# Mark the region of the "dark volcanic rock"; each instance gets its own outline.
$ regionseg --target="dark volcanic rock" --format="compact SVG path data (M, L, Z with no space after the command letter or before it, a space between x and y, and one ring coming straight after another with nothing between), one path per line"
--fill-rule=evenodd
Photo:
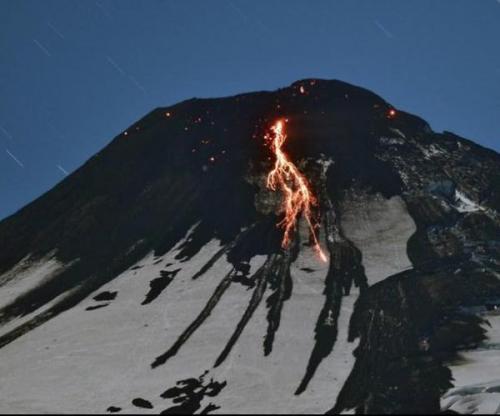
M93 310L100 309L109 305L109 303L103 303L105 304L100 304L87 307L86 310L89 311Z
M215 398L226 386L227 382L218 382L211 379L208 381L205 380L208 370L197 379L193 378L178 381L176 386L168 389L160 395L164 399L171 399L176 405L168 408L161 412L161 414L193 414L197 411L202 408L202 402L205 397ZM199 413L207 414L220 408L212 403L210 403Z
M96 301L110 301L115 299L116 297L118 292L113 292L105 291L100 293L93 298Z
M153 279L150 283L150 291L146 295L146 297L142 304L145 305L150 303L160 295L166 287L170 284L177 274L181 269L176 269L171 271L164 270L160 271L160 277Z
M132 404L137 407L142 408L149 409L153 409L153 405L148 401L144 399L140 398L136 398L132 400Z

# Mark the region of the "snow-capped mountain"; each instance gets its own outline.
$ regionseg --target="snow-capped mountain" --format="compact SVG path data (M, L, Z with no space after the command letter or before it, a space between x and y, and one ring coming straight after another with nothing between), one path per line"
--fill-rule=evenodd
M307 79L273 92L259 92L218 99L192 99L168 108L156 109L115 138L110 144L59 185L0 224L0 412L167 413L375 413L500 413L500 155L450 133L434 133L424 120L394 108L374 93L339 81ZM282 198L266 186L266 177L275 160L263 137L277 118L287 119L286 152L307 179L317 200L318 239L328 258L325 263L316 256L306 221L298 221L290 246L282 246Z

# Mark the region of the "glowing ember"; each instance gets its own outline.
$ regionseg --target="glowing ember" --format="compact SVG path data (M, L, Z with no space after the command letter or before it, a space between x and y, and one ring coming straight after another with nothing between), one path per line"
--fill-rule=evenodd
M285 218L277 225L284 229L284 233L282 241L282 248L288 247L291 241L290 235L295 227L298 218L301 213L303 214L309 227L313 241L314 249L322 260L326 262L327 258L320 246L316 233L317 224L313 221L312 216L311 207L317 203L315 198L309 188L307 180L289 159L282 149L287 137L284 131L284 120L278 120L271 128L271 132L266 135L265 139L270 145L271 149L276 157L274 167L269 173L267 177L267 187L275 192L279 188L282 192L284 196L284 204Z

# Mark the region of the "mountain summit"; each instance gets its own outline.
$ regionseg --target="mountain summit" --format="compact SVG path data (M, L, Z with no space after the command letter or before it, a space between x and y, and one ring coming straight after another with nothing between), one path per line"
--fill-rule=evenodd
M109 145L54 188L0 224L0 370L4 381L0 386L0 412L41 412L290 413L356 412L363 413L499 412L500 408L498 365L500 354L500 155L448 132L435 133L423 119L397 109L370 91L340 81L306 79L274 92L258 92L217 99L191 99L167 108L156 109L115 137ZM283 186L270 186L269 175L276 163L277 150L266 140L278 119L282 121L287 137L280 147L297 176L282 171ZM301 203L287 210L287 186L300 186L302 179L311 197L310 217ZM296 213L284 245L284 216Z

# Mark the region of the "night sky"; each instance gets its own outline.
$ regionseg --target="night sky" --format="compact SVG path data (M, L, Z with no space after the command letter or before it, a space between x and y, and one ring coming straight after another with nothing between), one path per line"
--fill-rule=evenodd
M169 105L191 97L214 97L282 87L302 78L339 79L371 89L396 106L421 116L437 131L449 130L495 149L500 150L500 1L494 0L377 0L280 1L232 0L193 1L179 0L134 1L124 0L0 0L0 218L7 216L49 189L108 143L114 136L155 107Z

